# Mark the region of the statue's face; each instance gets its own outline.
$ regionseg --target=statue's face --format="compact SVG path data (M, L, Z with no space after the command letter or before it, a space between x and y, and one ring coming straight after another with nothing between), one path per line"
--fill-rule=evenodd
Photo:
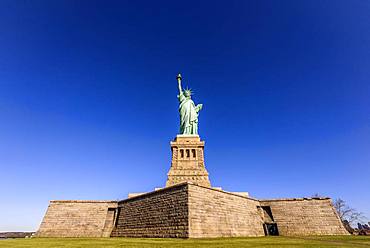
M190 93L187 91L185 91L184 94L185 97L190 97Z

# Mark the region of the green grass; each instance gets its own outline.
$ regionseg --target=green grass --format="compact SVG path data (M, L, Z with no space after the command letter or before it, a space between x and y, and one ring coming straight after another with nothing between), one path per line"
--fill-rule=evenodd
M62 248L66 247L71 248L87 247L92 248L114 248L118 247L127 248L149 247L160 248L176 248L183 247L187 248L224 247L234 247L272 247L276 248L281 247L324 247L370 247L370 236L316 236L314 237L269 237L247 238L229 238L207 239L148 239L126 238L44 238L18 239L0 240L0 248L4 247L27 248L35 247L38 248L55 247Z

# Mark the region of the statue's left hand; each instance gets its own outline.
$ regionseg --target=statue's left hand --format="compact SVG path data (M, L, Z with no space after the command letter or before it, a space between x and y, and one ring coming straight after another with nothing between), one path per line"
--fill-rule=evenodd
M202 109L203 105L204 104L198 104L197 107L198 111L200 111Z

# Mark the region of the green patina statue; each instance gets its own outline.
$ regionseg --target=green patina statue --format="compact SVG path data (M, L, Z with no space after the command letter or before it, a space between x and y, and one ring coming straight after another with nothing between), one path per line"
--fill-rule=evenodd
M177 76L179 93L178 97L180 104L179 103L180 123L180 134L191 135L197 135L198 133L198 114L200 110L201 110L203 105L201 104L195 105L191 98L192 93L190 89L186 89L184 90L182 89L181 80L181 74L178 74Z

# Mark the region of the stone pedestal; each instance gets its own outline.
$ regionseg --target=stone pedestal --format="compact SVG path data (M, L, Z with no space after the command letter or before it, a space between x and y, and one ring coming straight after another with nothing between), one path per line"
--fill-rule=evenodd
M166 183L166 187L174 185L179 183L186 182L191 182L198 185L207 187L211 187L211 185L208 177L208 173L205 168L204 161L204 141L201 141L199 135L177 135L174 141L171 142L172 158L171 168L168 173L168 178Z

